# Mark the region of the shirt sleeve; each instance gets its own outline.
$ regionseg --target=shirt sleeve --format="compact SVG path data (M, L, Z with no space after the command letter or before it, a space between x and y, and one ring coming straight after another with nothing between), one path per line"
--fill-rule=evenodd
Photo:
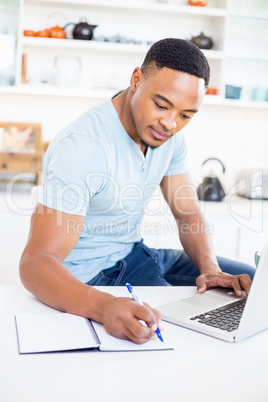
M173 137L174 141L174 144L173 155L168 168L165 173L165 176L169 176L181 174L186 173L188 170L187 159L186 160L187 152L187 148L184 136L182 133L178 133Z
M45 156L44 165L43 189L38 202L50 208L71 214L85 216L90 200L102 187L106 170L106 164L103 150L98 140L82 135L72 133L51 144Z

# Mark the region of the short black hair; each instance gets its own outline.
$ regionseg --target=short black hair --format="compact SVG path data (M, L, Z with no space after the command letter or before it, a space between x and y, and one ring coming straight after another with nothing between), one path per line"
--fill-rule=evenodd
M176 38L167 38L158 41L152 45L146 55L141 67L142 72L145 73L152 71L154 68L161 69L165 67L182 72L204 79L206 88L208 86L210 77L210 68L207 59L199 48L195 45L187 40Z

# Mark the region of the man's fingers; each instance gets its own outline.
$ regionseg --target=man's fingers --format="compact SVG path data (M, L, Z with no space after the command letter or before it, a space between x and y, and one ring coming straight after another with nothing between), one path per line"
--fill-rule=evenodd
M144 303L144 306L148 307L149 309L153 314L154 315L150 315L151 319L151 321L148 321L144 320L147 324L149 327L153 327L156 323L157 329L158 327L161 331L163 326L162 325L162 320L161 322L162 317L161 313L157 310L151 307L146 303Z
M132 312L134 316L129 316L129 320L126 320L125 324L129 332L128 335L130 339L137 343L140 343L147 341L150 339L158 339L154 331L157 329L158 322L161 315L157 310L152 309L149 305L145 304L142 306L133 301Z
M206 285L202 285L202 286L197 287L197 293L201 293L200 294L205 292L207 289Z
M134 333L128 328L126 328L125 333L123 339L131 340L132 341L138 344L141 344L149 341L150 340L156 340L157 338L157 337L156 333L151 331L148 327L144 327L140 322L139 324L143 327L141 332L135 329L135 333ZM148 334L144 334L144 328L145 328L149 329Z
M217 286L227 288L233 288L237 296L242 296L242 291L244 290L248 296L251 285L251 281L250 277L246 274L234 275L234 276L229 274L223 273L211 274L207 273L209 274L204 274L199 276L196 281L197 285L197 292L202 293L209 289Z
M237 296L242 296L242 288L240 284L239 278L237 276L233 276L232 278L231 276L230 282L231 286L234 290Z
M201 275L197 278L196 282L197 286L197 293L204 293L207 289L206 280L205 275Z
M130 340L136 343L141 344L155 337L155 332L144 323L140 322L132 313L128 315L124 316L124 319L116 320L114 321L112 327L110 324L109 326L105 325L106 331L112 335L118 338Z
M118 298L114 298L110 304L108 310L103 317L103 324L107 332L113 336L123 339L127 339L139 344L146 342L152 339L158 340L157 335L154 331L158 328L162 331L161 318L161 313L152 308L147 304L141 305L129 298L125 297L120 297Z
M233 276L228 274L226 275L227 274L223 275L219 282L219 286L233 288L237 296L242 296L243 289L246 293L248 295L250 288L251 284L251 280L249 276L245 274L235 275Z
M239 275L239 280L242 288L246 293L248 296L251 286L251 278L246 274L241 274L243 275Z

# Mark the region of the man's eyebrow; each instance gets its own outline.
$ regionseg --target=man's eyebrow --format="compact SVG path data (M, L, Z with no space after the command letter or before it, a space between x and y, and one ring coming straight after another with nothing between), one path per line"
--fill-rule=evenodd
M173 103L169 100L163 96L159 94L155 94L155 97L158 98L167 103L172 107L174 107Z
M199 111L196 109L186 109L182 111L186 112L196 113Z
M174 107L173 103L162 95L158 94L155 94L155 97L162 100L163 101L167 103L172 107ZM199 111L196 109L186 109L182 111L186 112L196 113Z

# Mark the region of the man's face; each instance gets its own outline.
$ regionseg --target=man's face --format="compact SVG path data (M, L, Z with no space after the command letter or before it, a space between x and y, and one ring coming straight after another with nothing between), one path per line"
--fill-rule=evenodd
M131 80L131 89L133 93L130 105L132 117L135 125L136 132L132 137L134 141L153 148L160 146L188 124L190 120L198 110L205 93L204 80L191 75L167 68L160 70L156 69L153 73L144 75L139 68L135 68Z

